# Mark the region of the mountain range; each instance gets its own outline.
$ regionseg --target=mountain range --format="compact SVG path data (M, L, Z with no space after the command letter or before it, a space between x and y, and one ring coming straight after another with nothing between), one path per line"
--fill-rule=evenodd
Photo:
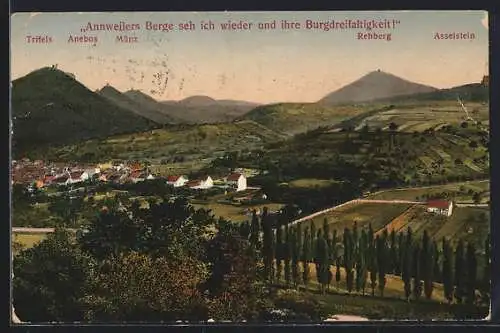
M101 138L116 134L142 131L169 125L183 123L191 124L212 123L220 123L251 120L281 134L296 134L320 126L335 124L372 109L375 104L380 105L405 101L455 100L458 94L463 100L488 101L488 88L480 84L472 84L441 90L430 86L414 83L391 74L380 71L374 71L347 85L327 95L316 103L280 103L268 105L236 100L217 100L207 96L198 95L189 97L179 101L159 101L138 90L120 91L109 85L93 92L76 80L74 75L57 69L45 67L34 71L12 82L13 147L15 151L35 148L41 145L62 145L92 138Z
M439 89L426 85L415 83L383 71L377 70L365 75L353 82L327 95L318 101L319 104L328 105L347 104L351 103L366 102L378 100L385 98L434 92L438 91Z

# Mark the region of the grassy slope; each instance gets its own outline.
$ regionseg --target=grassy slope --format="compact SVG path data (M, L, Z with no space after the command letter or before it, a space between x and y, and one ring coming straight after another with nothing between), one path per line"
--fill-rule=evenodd
M245 114L242 119L252 120L273 130L290 134L295 134L319 127L320 126L332 125L353 116L367 111L372 106L365 106L361 107L355 106L344 106L328 107L313 103L282 103L276 104L260 106Z
M183 156L203 163L203 159L211 159L222 154L226 151L260 147L265 143L279 140L284 137L251 121L241 121L241 122L218 124L186 125L169 126L163 129L124 135L113 136L103 140L91 140L50 151L49 155L55 159L62 160L78 159L87 153L103 155L103 159L115 158L128 159L170 159Z

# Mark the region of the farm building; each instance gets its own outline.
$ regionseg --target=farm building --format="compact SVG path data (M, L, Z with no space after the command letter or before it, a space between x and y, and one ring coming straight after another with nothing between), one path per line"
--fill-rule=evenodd
M186 183L186 186L193 189L205 189L212 188L214 185L213 179L209 176L208 176L198 180L193 180Z
M236 191L243 191L247 189L247 181L246 177L242 174L238 173L233 173L226 177L225 181L227 185L236 189Z
M452 215L453 207L453 203L452 201L440 200L432 200L427 202L427 211L430 212L446 216L448 216L448 217Z
M176 187L180 187L184 186L188 181L188 178L182 175L178 176L168 176L167 180L167 184Z

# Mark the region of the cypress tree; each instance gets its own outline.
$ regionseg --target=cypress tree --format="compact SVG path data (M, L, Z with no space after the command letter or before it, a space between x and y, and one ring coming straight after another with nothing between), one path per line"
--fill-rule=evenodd
M432 246L434 250L434 257L433 280L437 282L442 282L442 275L440 267L440 253L437 242L434 240Z
M318 237L318 259L319 265L318 270L319 272L318 277L318 281L320 284L322 293L325 293L325 288L328 282L329 277L328 274L330 265L329 250L328 245L326 241L323 237Z
M353 288L353 282L354 284L353 277L353 244L352 236L349 229L345 227L344 232L344 264L346 275L346 279L347 289L350 294Z
M396 274L400 275L401 277L403 264L404 258L404 235L402 232L398 234L398 244L397 248L398 252L397 256L398 260L396 263Z
M303 244L302 259L303 269L302 274L302 278L305 288L307 289L310 279L310 272L309 263L311 255L311 238L309 233L309 229L307 226L304 231Z
M385 274L386 276L387 257L386 240L384 236L380 237L377 234L376 239L376 254L377 258L378 280L378 285L381 297L383 297L386 283L386 279Z
M484 303L489 304L490 302L491 285L491 281L490 274L491 276L490 264L491 260L490 253L490 235L488 235L484 242L484 267L482 275L482 281L480 285L481 287L481 298Z
M250 242L255 248L259 249L259 245L260 231L259 222L256 211L257 210L253 209L250 227Z
M425 252L428 253L428 258L422 258L423 263L425 264L424 269L423 275L424 283L424 294L427 299L431 299L432 294L434 285L433 284L434 280L435 260L435 254L434 243L429 241L429 243Z
M449 305L453 300L453 293L454 287L453 289L454 282L453 284L454 279L453 274L453 251L448 241L443 237L442 243L443 253L443 259L442 276L444 291L444 296L448 301Z
M296 225L295 232L295 245L296 257L297 257L295 266L296 274L295 282L297 287L302 283L302 277L300 269L300 262L302 258L302 253L303 249L302 242L303 233L302 232L301 225L300 223Z
M426 298L430 299L432 294L433 284L434 258L434 250L429 236L427 230L425 230L422 237L422 247L420 253L420 274L423 281L423 287Z
M323 247L323 241L324 239L322 235L322 230L321 228L317 230L317 234L315 242L315 253L316 255L314 259L314 263L316 268L316 277L321 289L322 286L321 284L322 278L321 273L322 275L321 267L322 263Z
M402 249L402 259L403 257L402 264L402 277L404 284L405 297L409 302L412 290L411 281L413 274L413 256L412 233L411 228L408 228L405 239L405 243Z
M315 249L316 251L316 241L315 243L316 237L316 233L317 233L315 225L313 221L311 221L310 232L310 236L311 240L310 242L311 246L310 251L310 262L314 262L314 260L316 256Z
M367 275L367 259L366 261L367 253L367 235L364 228L361 233L360 242L358 261L356 265L356 290L358 291L362 290L363 294L365 294Z
M373 231L370 223L368 234L368 247L367 258L370 274L370 283L372 294L373 297L375 294L375 289L377 285L377 266L376 245L375 241L373 238Z
M455 253L455 268L454 266L455 272L454 276L455 278L454 282L455 290L455 297L458 303L462 303L464 299L465 289L464 273L466 268L465 266L464 253L464 245L463 240L459 240Z
M285 233L285 239L283 248L284 254L284 271L285 281L288 287L290 285L291 281L291 256L292 246L290 234L290 230L287 223L286 222L284 227Z
M398 259L398 253L397 246L396 233L394 229L393 228L390 234L390 253L391 259L390 263L391 265L389 270L387 271L393 274L397 274L397 268L399 260Z
M465 296L465 300L467 304L475 304L475 293L477 281L477 263L475 246L471 242L467 246L467 251L466 255L467 259L466 261L467 265L466 272L467 270L465 285L466 294Z
M421 254L421 249L420 244L416 243L414 247L413 266L413 293L415 300L419 300L422 294L422 267L420 258Z
M352 238L352 252L353 260L354 262L358 259L357 258L359 251L359 231L357 221L354 221L353 225L353 229L351 234Z
M323 225L323 235L326 241L329 246L330 240L330 228L326 218L324 218Z
M263 251L265 275L268 280L271 281L273 280L272 272L272 268L274 259L274 254L273 241L274 235L272 229L271 223L269 219L267 207L264 207L261 217L261 221L263 232Z
M291 238L290 236L291 252L291 262L292 280L294 288L297 288L300 282L299 273L299 266L300 246L300 242L299 240L301 236L299 232L297 227L291 227L290 230Z
M335 278L337 287L337 291L339 289L339 285L341 278L341 258L339 255L336 259L336 269Z
M283 232L281 222L278 218L278 223L276 231L276 235L275 256L276 260L275 281L278 283L280 283L283 272L283 239Z

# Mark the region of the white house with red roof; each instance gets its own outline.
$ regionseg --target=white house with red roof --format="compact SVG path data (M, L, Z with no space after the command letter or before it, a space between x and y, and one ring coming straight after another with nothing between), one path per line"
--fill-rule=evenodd
M181 187L185 185L188 181L188 178L182 175L173 175L167 177L167 183L168 185L172 185L174 187Z
M201 179L195 180L194 180L187 182L186 185L187 186L192 189L205 189L212 188L214 185L213 179L209 176L207 176Z
M225 178L225 181L227 185L236 189L236 191L243 191L247 189L247 179L243 174L239 173L232 173Z
M453 209L453 203L452 201L442 200L431 200L427 202L427 211L433 213L443 215L448 217L452 215Z

